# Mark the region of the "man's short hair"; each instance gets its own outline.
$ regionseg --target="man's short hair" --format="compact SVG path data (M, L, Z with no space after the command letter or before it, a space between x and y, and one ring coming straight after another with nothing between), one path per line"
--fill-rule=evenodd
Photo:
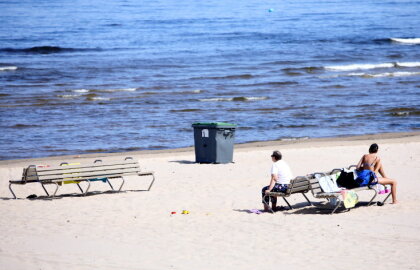
M282 156L281 152L276 150L275 152L274 150L271 156L272 158L273 156L276 160L277 161L282 159Z

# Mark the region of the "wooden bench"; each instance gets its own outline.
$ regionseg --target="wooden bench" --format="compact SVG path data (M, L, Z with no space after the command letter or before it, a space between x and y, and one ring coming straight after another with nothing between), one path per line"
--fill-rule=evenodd
M128 156L125 160L117 162L102 162L102 160L97 160L93 163L87 164L73 163L63 163L59 166L37 165L32 165L23 170L23 175L21 180L9 180L9 189L15 199L17 198L12 188L12 185L24 185L30 183L40 183L48 197L50 195L44 185L55 185L55 190L52 196L53 198L55 196L60 186L64 184L76 184L83 195L86 195L91 185L91 182L97 181L101 181L109 184L110 188L114 190L110 180L118 178L122 180L121 184L116 191L120 192L125 182L124 177L133 175L142 176L151 176L152 180L147 190L148 192L150 190L155 180L154 172L145 172L141 171L139 163ZM88 185L85 192L78 183L87 181Z
M309 175L310 187L312 194L315 198L331 200L330 199L334 198L338 200L336 207L332 210L331 215L343 204L341 197L341 192L327 192L323 190L319 181L319 177L328 177L330 181L336 181L331 177L334 177L337 173L341 171L341 169L335 169L330 172L322 173L316 173ZM377 190L368 186L350 189L348 189L355 192L366 191L364 190L372 191L373 195L371 199L368 204L368 206L372 204L373 201L377 195ZM349 168L354 167L350 166Z
M309 179L306 177L301 176L299 177L294 178L296 179L291 180L285 193L277 192L270 192L264 195L263 201L265 201L265 198L271 196L280 197L284 198L283 199L287 204L290 209L293 209L289 202L287 201L286 197L288 197L292 195L292 194L301 193L310 205L312 205L310 201L305 194L306 193L310 190ZM273 213L274 213L272 209L269 207Z

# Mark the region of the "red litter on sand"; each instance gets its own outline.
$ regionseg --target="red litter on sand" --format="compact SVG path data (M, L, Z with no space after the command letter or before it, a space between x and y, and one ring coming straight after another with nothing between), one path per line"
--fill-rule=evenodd
M171 212L172 215L177 213L175 212Z

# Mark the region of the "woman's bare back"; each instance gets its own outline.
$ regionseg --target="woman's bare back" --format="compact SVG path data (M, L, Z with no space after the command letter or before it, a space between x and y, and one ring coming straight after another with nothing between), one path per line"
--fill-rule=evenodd
M362 159L361 166L359 166L363 169L368 170L375 171L375 170L380 159L379 158L376 154L365 154Z

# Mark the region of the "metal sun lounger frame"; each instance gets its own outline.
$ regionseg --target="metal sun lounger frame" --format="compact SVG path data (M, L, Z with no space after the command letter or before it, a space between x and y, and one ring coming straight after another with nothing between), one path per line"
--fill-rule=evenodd
M319 183L319 181L316 177L316 174L326 176L332 181L333 181L330 176L342 170L343 169L333 169L332 171L323 173L315 173L309 175L310 187L312 194L315 198L319 198L326 199L335 198L339 201L336 206L332 211L331 214L335 213L335 212L340 206L344 204L340 197L341 193L337 192L323 192ZM372 190L374 193L371 199L368 204L369 207L378 194L375 188L370 188L368 185L363 187L348 189L357 192L367 190ZM386 198L380 203L384 204L391 194L391 193L386 196ZM357 165L350 165L347 169L355 168Z

